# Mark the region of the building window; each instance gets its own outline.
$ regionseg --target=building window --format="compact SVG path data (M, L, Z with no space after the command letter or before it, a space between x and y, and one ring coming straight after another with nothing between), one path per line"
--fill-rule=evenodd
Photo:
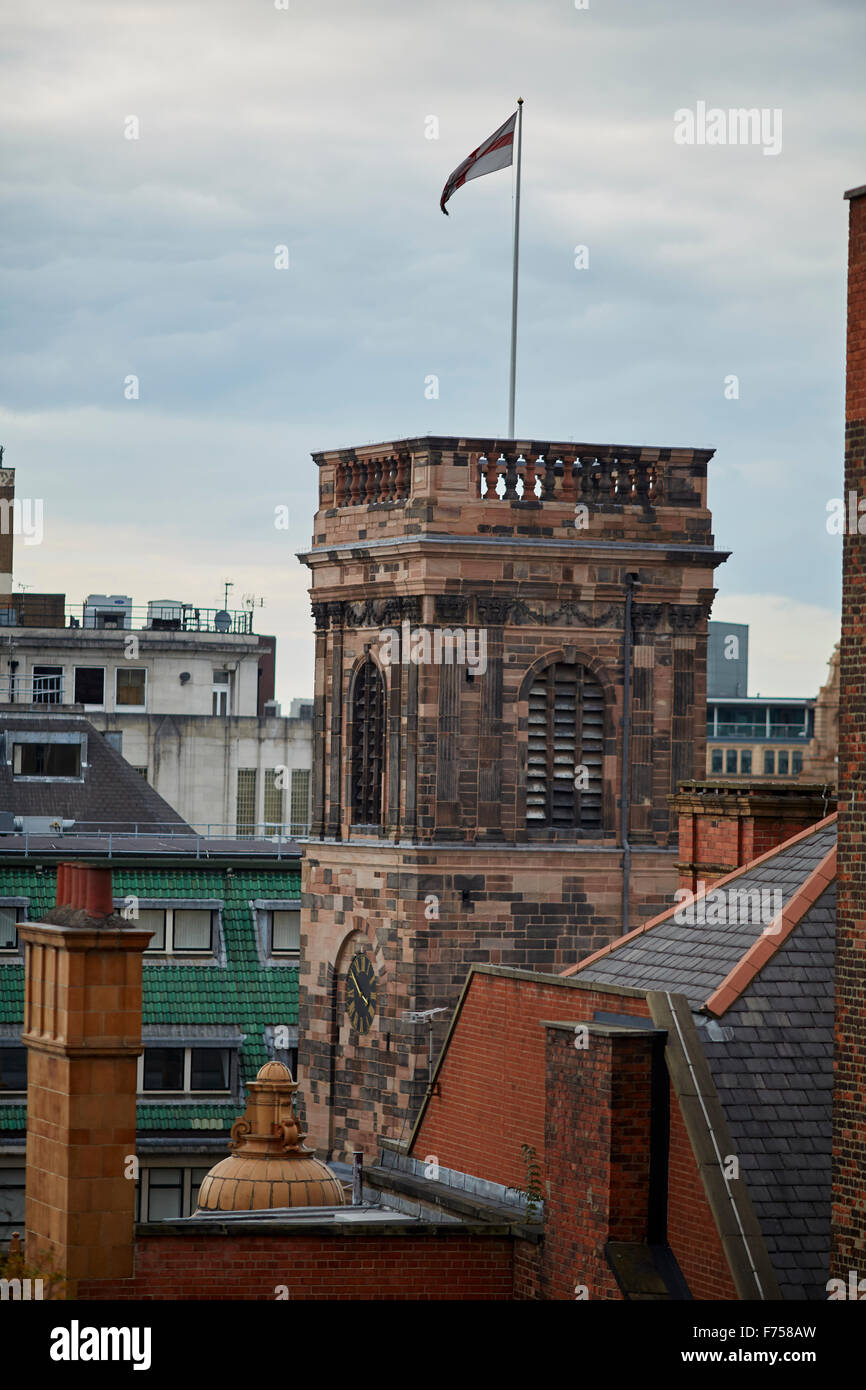
M23 919L24 908L0 905L0 953L13 953L18 956L17 922Z
M723 771L723 749L716 748L711 750L711 772L714 774L721 774Z
M789 754L788 750L779 750L777 755L778 763L778 771L779 775L788 775L789 769Z
M115 707L132 707L142 709L146 708L146 677L147 673L145 668L116 668Z
M283 770L279 768L270 770L265 774L264 783L264 801L263 814L266 834L272 834L281 832L283 824L283 791L282 782Z
M530 689L527 774L527 823L529 827L545 825L555 828L577 828L584 831L599 831L602 826L602 763L604 728L604 698L601 686L586 668L580 665L562 663L549 666L539 673Z
M85 706L103 708L104 702L105 669L100 667L76 667L74 671L74 702Z
M182 1168L151 1168L149 1172L147 1207L147 1219L152 1221L181 1217L183 1213L184 1172Z
M373 661L368 658L356 673L352 704L352 780L351 799L353 823L359 825L377 826L381 825L385 737L385 686L381 674Z
M15 1231L23 1232L25 1228L25 1167L1 1167L0 1172L0 1241L8 1241Z
M737 773L738 761L737 749L727 749L725 754L726 766L726 775L734 775Z
M229 1049L205 1048L189 1048L189 1089L193 1091L229 1091Z
M231 705L230 694L231 690L230 673L225 670L214 670L212 681L212 715L229 717L231 711Z
M310 769L293 769L291 775L290 834L306 834L309 827L310 811Z
M139 910L136 921L141 928L152 932L151 942L146 949L146 954L212 954L216 909L188 908L170 908L166 909L144 908Z
M741 774L747 775L752 773L752 751L743 749L740 753L740 768Z
M140 1175L136 1185L135 1222L167 1220L190 1215L196 1210L200 1186L210 1170L205 1167L186 1168L149 1166L140 1168Z
M268 930L268 947L270 955L297 960L300 956L300 909L274 910L265 913L266 923Z
M139 1065L139 1090L147 1093L160 1092L187 1093L191 1092L228 1093L230 1089L230 1050L225 1048L181 1047L146 1047Z
M791 760L791 766L792 774L796 776L802 772L803 762L803 756L802 752L798 750L793 750Z
M25 1093L27 1089L27 1049L22 1046L0 1046L0 1097L13 1093Z
M257 774L256 769L244 769L238 768L237 776L236 832L238 836L254 836L256 827L256 790Z
M13 742L13 776L18 777L65 778L81 778L81 755L82 747L80 743L29 742Z
M773 750L764 750L764 757L763 761L764 769L764 775L775 775L775 754Z
M62 704L62 686L63 668L59 666L35 665L32 670L32 703L37 704Z

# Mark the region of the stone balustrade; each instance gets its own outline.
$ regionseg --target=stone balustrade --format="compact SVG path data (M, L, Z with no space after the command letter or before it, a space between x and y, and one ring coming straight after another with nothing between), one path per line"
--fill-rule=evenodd
M655 460L613 451L552 457L500 453L495 459L481 453L476 462L477 497L488 502L509 501L568 504L636 503L640 505L657 505L661 495L661 470Z

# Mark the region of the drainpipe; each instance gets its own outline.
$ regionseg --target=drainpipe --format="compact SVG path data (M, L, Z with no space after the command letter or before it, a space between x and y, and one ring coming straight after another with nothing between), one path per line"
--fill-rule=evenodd
M633 588L638 576L630 571L626 576L626 592L623 639L623 668L624 674L623 701L621 781L620 840L622 851L622 896L621 911L623 935L629 932L631 851L628 838L629 785L630 763L631 687L632 648L633 644L632 617Z
M353 1150L352 1173L352 1206L361 1206L363 1202L363 1151Z

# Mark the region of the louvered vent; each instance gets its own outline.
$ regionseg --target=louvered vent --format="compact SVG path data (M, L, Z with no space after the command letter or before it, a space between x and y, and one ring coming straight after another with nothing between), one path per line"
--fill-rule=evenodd
M530 690L527 777L527 825L595 831L602 829L602 772L604 701L601 686L585 668L579 665L556 664L541 672ZM585 778L575 776L582 766L588 771Z
M377 825L381 824L385 725L385 694L383 678L374 663L368 659L358 672L354 688L352 732L352 801L353 823L361 825Z

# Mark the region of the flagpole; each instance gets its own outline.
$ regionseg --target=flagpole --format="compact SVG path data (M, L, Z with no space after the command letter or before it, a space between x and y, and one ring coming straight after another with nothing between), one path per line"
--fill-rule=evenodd
M507 437L511 439L515 437L516 348L517 326L518 280L520 193L522 145L522 115L523 97L518 99L516 177L514 230L513 245L513 267L509 395L509 412Z

